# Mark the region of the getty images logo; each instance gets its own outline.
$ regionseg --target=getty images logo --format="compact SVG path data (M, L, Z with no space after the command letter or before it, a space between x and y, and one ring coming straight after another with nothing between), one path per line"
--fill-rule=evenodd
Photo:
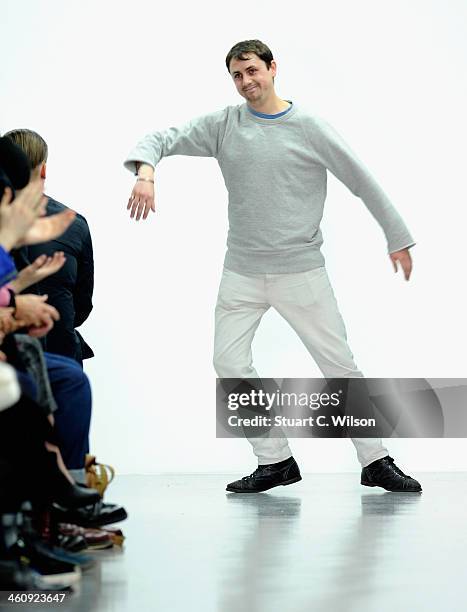
M247 393L229 393L227 405L229 410L237 410L241 407L257 407L262 408L268 411L275 407L289 407L294 406L307 407L313 410L318 410L323 407L339 406L342 394L342 390L330 394L322 392L310 393L281 392L280 390L270 393L263 390L252 389Z

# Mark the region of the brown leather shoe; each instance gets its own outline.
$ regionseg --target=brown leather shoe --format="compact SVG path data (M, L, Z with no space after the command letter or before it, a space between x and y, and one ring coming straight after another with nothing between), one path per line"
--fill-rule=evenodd
M59 523L59 532L64 535L71 536L80 536L84 537L88 548L92 550L98 550L112 548L113 543L108 533L99 529L87 528L67 523Z
M105 531L109 536L114 545L121 546L122 546L125 539L125 537L121 529L114 527L109 526L107 527L102 527L102 531Z

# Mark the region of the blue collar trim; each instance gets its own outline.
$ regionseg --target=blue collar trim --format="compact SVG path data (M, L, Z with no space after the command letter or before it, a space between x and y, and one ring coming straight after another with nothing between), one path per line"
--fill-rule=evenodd
M267 114L255 111L247 104L247 107L250 112L251 113L256 116L261 118L268 119L273 119L278 118L284 115L290 111L293 105L292 101L286 100L291 103L290 104L288 108L281 112L276 114Z

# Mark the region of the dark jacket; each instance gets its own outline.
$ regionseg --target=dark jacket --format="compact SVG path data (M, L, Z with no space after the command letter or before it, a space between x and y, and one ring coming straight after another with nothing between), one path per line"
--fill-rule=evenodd
M26 293L48 294L48 303L55 307L60 314L60 318L43 340L44 349L50 352L68 356L78 361L95 356L93 352L76 329L87 319L93 307L92 302L94 279L94 269L92 240L86 219L78 213L75 220L63 235L54 240L36 245L24 247L15 253L15 261L18 269L22 269L42 254L51 255L56 251L63 251L66 258L65 264L59 271L24 291ZM46 216L65 211L67 207L49 197Z

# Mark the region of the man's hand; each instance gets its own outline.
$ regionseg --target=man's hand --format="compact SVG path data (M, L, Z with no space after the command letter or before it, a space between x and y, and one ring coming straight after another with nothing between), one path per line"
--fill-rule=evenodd
M406 281L408 281L410 277L412 269L412 259L408 248L391 253L390 258L393 264L394 270L397 274L398 268L398 262L402 269L405 277Z
M155 213L154 192L154 187L153 183L145 181L137 181L133 189L127 206L127 210L131 210L130 218L134 218L136 213L136 220L138 221L142 216L145 221L151 209Z
M150 181L154 181L154 169L147 164L140 164L138 171L138 177L142 179L150 179L148 180L137 180L130 197L127 206L127 210L131 210L130 218L134 218L136 213L136 220L138 221L143 214L143 219L146 219L151 209L155 213L154 183Z
M59 320L60 317L58 311L52 306L45 303L48 296L44 295L41 296L29 294L27 295L19 295L15 297L16 307L16 317L25 323L25 325L40 328L48 327L49 331L53 325L53 322Z
M20 293L28 287L41 281L61 269L66 260L63 252L57 251L53 256L41 255L35 259L33 263L21 270L18 274L17 278L10 282L10 286L16 293Z

